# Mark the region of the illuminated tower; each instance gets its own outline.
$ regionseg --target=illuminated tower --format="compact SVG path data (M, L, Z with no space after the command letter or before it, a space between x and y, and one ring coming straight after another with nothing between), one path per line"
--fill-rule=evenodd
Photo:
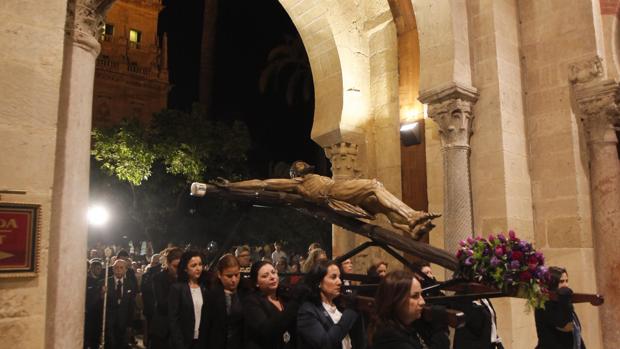
M124 118L138 118L143 125L149 123L153 113L166 108L167 94L169 87L165 35L158 37L158 15L162 7L161 0L117 0L106 16L104 28L99 39L101 43L101 53L97 59L94 88L93 113L93 126L98 127L114 125Z

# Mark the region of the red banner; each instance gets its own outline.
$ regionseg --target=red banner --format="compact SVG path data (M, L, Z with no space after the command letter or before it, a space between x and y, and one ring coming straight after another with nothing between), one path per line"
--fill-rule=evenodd
M0 272L32 272L36 271L35 259L38 221L38 205L4 204L0 204Z

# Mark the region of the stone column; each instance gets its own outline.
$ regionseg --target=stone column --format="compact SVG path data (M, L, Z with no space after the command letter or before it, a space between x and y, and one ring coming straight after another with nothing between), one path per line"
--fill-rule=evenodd
M465 239L473 234L473 216L469 161L470 147L469 140L472 133L472 108L477 99L477 92L475 88L454 85L437 91L429 91L420 95L419 100L423 103L428 104L428 116L438 124L442 148L444 167L444 248L449 251L455 251L460 240Z
M115 0L77 0L68 2L66 31L59 111L51 219L48 274L45 347L63 349L82 348L83 336L87 245L87 233L86 210L88 206L89 178L90 139L95 61L100 49L97 37L104 15Z
M614 348L620 341L620 329L617 325L620 321L620 289L617 284L617 276L620 271L620 238L618 234L620 230L620 162L618 158L617 145L618 141L613 124L620 125L620 113L618 96L619 86L618 81L597 79L586 83L571 79L575 85L574 92L580 111L589 152L590 177L593 235L596 275L598 292L605 296L605 303L599 310L601 322L604 348Z
M330 161L332 165L332 175L335 180L343 180L357 178L362 174L357 165L358 149L358 145L354 143L344 142L340 142L324 148L326 156ZM333 224L332 233L332 250L333 256L337 256L347 252L356 247L355 234Z

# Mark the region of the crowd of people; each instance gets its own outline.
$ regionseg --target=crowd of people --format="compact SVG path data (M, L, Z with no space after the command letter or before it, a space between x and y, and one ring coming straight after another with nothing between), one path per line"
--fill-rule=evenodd
M327 253L316 243L309 246L307 256L294 255L289 257L280 244L275 242L272 250L258 254L258 249L247 246L240 246L218 258L212 266L206 264L204 251L169 246L160 253L152 254L148 262L121 248L109 261L108 280L101 250L92 249L88 263L84 348L99 348L101 341L105 340L105 348L126 349L136 345L136 338L142 338L144 347L155 349L194 349L198 348L245 349L355 349L359 348L394 349L503 348L497 325L497 316L489 299L483 299L448 305L466 313L466 325L455 330L453 338L449 336L446 306L426 306L425 297L438 295L425 292L422 288L436 282L429 265L419 265L420 275L402 270L389 271L387 263L380 261L372 264L366 273L380 282L373 291L374 305L372 311L363 311L358 302L358 291L346 277L353 272L352 260L347 259L339 263L328 259ZM549 288L557 292L558 300L548 301L544 309L536 309L535 318L539 341L537 348L585 348L581 335L581 325L573 308L566 270L551 267Z

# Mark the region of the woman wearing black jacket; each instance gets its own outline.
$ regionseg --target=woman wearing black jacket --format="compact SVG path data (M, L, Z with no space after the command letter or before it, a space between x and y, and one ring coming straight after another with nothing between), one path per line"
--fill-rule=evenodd
M168 318L168 300L171 287L177 280L178 268L183 251L177 247L171 247L165 251L166 261L164 269L153 276L152 285L153 296L155 301L154 307L154 313L152 319L152 324L148 326L149 334L149 349L170 349L170 328Z
M320 261L306 276L304 281L310 290L307 301L302 304L298 313L297 320L298 349L351 349L366 348L366 335L364 331L362 318L355 310L338 308L335 303L340 297L342 282L340 278L340 270L336 262Z
M168 304L171 348L176 349L201 349L205 346L206 330L206 307L202 305L206 304L206 290L201 280L203 269L203 259L201 253L196 251L185 251L182 256L179 264L178 277L178 282L172 285L169 295Z
M422 314L425 303L421 293L422 289L419 281L410 274L404 271L395 271L387 274L378 287L375 299L375 316L370 325L369 332L372 349L422 349L422 339L429 349L449 349L450 344L448 337L445 315L445 309L433 309L433 322L430 324L420 319Z
M548 287L550 291L556 291L558 295L558 301L546 301L544 309L535 309L535 318L538 341L537 349L586 349L585 345L581 336L581 325L572 305L571 299L572 291L568 286L568 277L565 269L558 267L550 267Z
M238 290L240 275L240 265L236 257L231 254L225 254L219 260L216 267L218 279L219 280L207 294L207 307L208 311L207 334L207 348L212 349L243 349L243 308Z
M258 261L251 266L250 279L255 290L245 298L243 303L245 328L245 349L292 349L296 348L295 340L296 318L300 303L301 295L291 296L288 302L282 297L282 293L279 289L279 281L277 272L272 264L266 261Z

